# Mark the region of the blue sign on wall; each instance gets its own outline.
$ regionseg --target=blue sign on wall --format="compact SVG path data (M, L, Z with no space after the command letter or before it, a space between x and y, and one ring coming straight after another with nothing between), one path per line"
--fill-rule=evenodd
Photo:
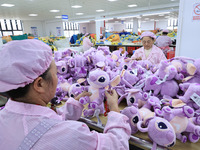
M62 19L64 20L68 20L68 15L62 15Z

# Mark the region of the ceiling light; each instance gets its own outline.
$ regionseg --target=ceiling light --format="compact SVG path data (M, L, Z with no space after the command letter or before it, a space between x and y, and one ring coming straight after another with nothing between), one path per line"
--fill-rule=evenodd
M29 14L29 16L38 16L38 14Z
M7 7L12 7L16 5L12 4L3 4L0 6Z
M107 0L111 2L117 1L118 0Z
M150 19L150 21L154 21L154 19Z
M165 16L165 18L170 18L170 16Z
M97 19L94 21L101 21L108 20L112 20L114 18L103 18L101 19Z
M142 16L147 16L158 15L165 14L169 14L171 12L163 12L159 13L155 13L149 14L145 14Z
M164 16L164 14L160 14L159 16Z
M117 19L128 18L138 17L140 16L126 16L122 17L118 17Z
M60 10L50 10L50 12L60 12Z
M177 1L175 0L170 0L173 1Z
M77 5L75 5L70 7L74 8L81 8L83 6Z
M83 13L76 13L76 15L83 15Z
M144 20L149 20L149 18L145 18Z
M95 11L97 12L103 12L105 10L100 9L98 10Z
M139 17L135 17L138 18L143 18L141 16L137 16Z
M153 20L156 21L160 21L158 20Z
M128 7L137 7L137 5L135 4L130 4L132 5L128 5Z
M63 18L60 16L55 16L55 18Z

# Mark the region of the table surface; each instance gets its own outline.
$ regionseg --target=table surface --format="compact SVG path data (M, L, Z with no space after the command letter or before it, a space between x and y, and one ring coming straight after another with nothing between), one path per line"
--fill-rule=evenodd
M136 134L132 135L129 141L129 143L143 149L147 150L152 148L152 143L150 139L149 138L147 133L143 133L138 131ZM184 143L180 142L177 138L176 142L175 146L174 146L170 148L165 148L165 149L174 150L199 150L200 148L200 140L196 143L192 143L188 141L189 142ZM90 128L98 131L101 132L103 131L103 127L96 124L97 123L97 119L96 117L88 119L83 117L81 117L80 121L85 122ZM105 125L107 121L107 117L103 116L105 115L100 115L100 118L103 124L103 126ZM119 106L121 110L125 107L126 107L126 103L125 102L121 102ZM164 148L162 147L158 147L159 150L163 150Z
M129 44L119 45L105 44L97 44L94 46L119 46L120 48L120 46L124 47L122 46L127 47L141 47L144 45L140 44L131 43ZM71 44L70 47L79 46L80 46L82 45ZM170 45L170 47L176 47L176 45Z

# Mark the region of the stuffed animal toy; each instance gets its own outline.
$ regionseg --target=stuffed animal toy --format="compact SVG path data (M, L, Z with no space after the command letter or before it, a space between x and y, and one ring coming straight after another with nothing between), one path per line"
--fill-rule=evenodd
M66 61L62 60L55 62L57 69L57 73L58 77L62 76L62 77L66 79L66 78L70 77L70 73L68 71L68 66Z
M192 134L197 136L198 137L200 137L200 126L198 125L196 125L191 121L194 115L194 111L191 107L187 106L183 106L182 108L178 108L172 109L168 106L165 106L161 109L163 110L156 110L156 114L163 117L170 122L170 123L173 127L176 134L176 137L184 143L187 141L187 136L180 134L184 132L192 133ZM196 136L194 140L195 141L196 141ZM191 141L193 140L191 139L190 139Z
M119 34L113 34L111 35L106 39L109 40L112 42L120 42L120 39Z
M88 109L85 109L83 112L84 116L87 117L94 115L98 118L98 124L101 124L99 117L99 114L103 114L104 112L104 106L105 88L114 87L119 84L120 80L120 77L118 76L114 79L111 82L109 76L105 71L104 71L98 68L89 73L89 75L87 79L88 83L89 83L88 92L91 92L92 94L89 98L89 100ZM87 103L88 102L84 102L83 100L83 103ZM81 104L82 102L80 100Z
M163 82L159 80L159 78L157 76L153 75L149 76L145 81L145 85L143 89L145 91L153 91L153 95L156 96L160 94L162 96L167 95L171 97L175 97L177 95L179 88L179 87L176 81L172 80Z
M184 78L183 74L177 72L177 70L175 66L171 65L166 61L161 61L160 66L156 73L155 73L162 81L163 79L170 80L174 79L178 80L182 80Z

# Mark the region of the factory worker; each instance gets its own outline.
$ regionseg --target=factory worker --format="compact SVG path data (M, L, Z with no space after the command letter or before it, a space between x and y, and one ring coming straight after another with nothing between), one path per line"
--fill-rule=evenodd
M46 107L55 94L58 80L57 79L57 69L54 61L52 58L52 52L50 47L41 41L32 39L28 39L28 40L14 41L9 42L3 46L0 57L0 92L4 93L10 97L4 109L0 111L0 141L1 149L8 150L20 149L27 150L31 149L34 150L67 150L65 149L76 150L85 149L89 150L104 149L102 150L119 149L129 149L128 141L130 137L131 130L127 120L129 119L124 115L119 113L118 102L117 104L118 96L115 91L106 92L107 101L111 111L108 114L108 119L104 129L104 133L99 133L95 131L91 131L86 124L75 120L79 119L82 113L83 107L78 101L80 97L87 96L91 96L92 93L84 92L74 98L69 98L63 107L64 107L64 114L59 115L54 111L48 107Z
M149 31L147 31L142 33L140 38L141 38L142 43L143 47L139 48L140 49L135 50L135 52L132 56L131 58L137 60L147 60L151 62L153 64L154 64L158 65L162 60L166 60L166 58L164 54L161 49L154 45L155 40L156 38L155 34Z
M86 32L85 37L83 40L83 51L86 51L90 49L93 45L94 44L90 41L89 37L90 35L91 34L87 33Z
M156 41L155 44L162 50L166 57L167 55L167 51L171 50L170 49L170 47L169 47L172 43L172 42L171 38L166 35L170 32L169 31L168 29L164 29L162 32L162 36L159 36Z

